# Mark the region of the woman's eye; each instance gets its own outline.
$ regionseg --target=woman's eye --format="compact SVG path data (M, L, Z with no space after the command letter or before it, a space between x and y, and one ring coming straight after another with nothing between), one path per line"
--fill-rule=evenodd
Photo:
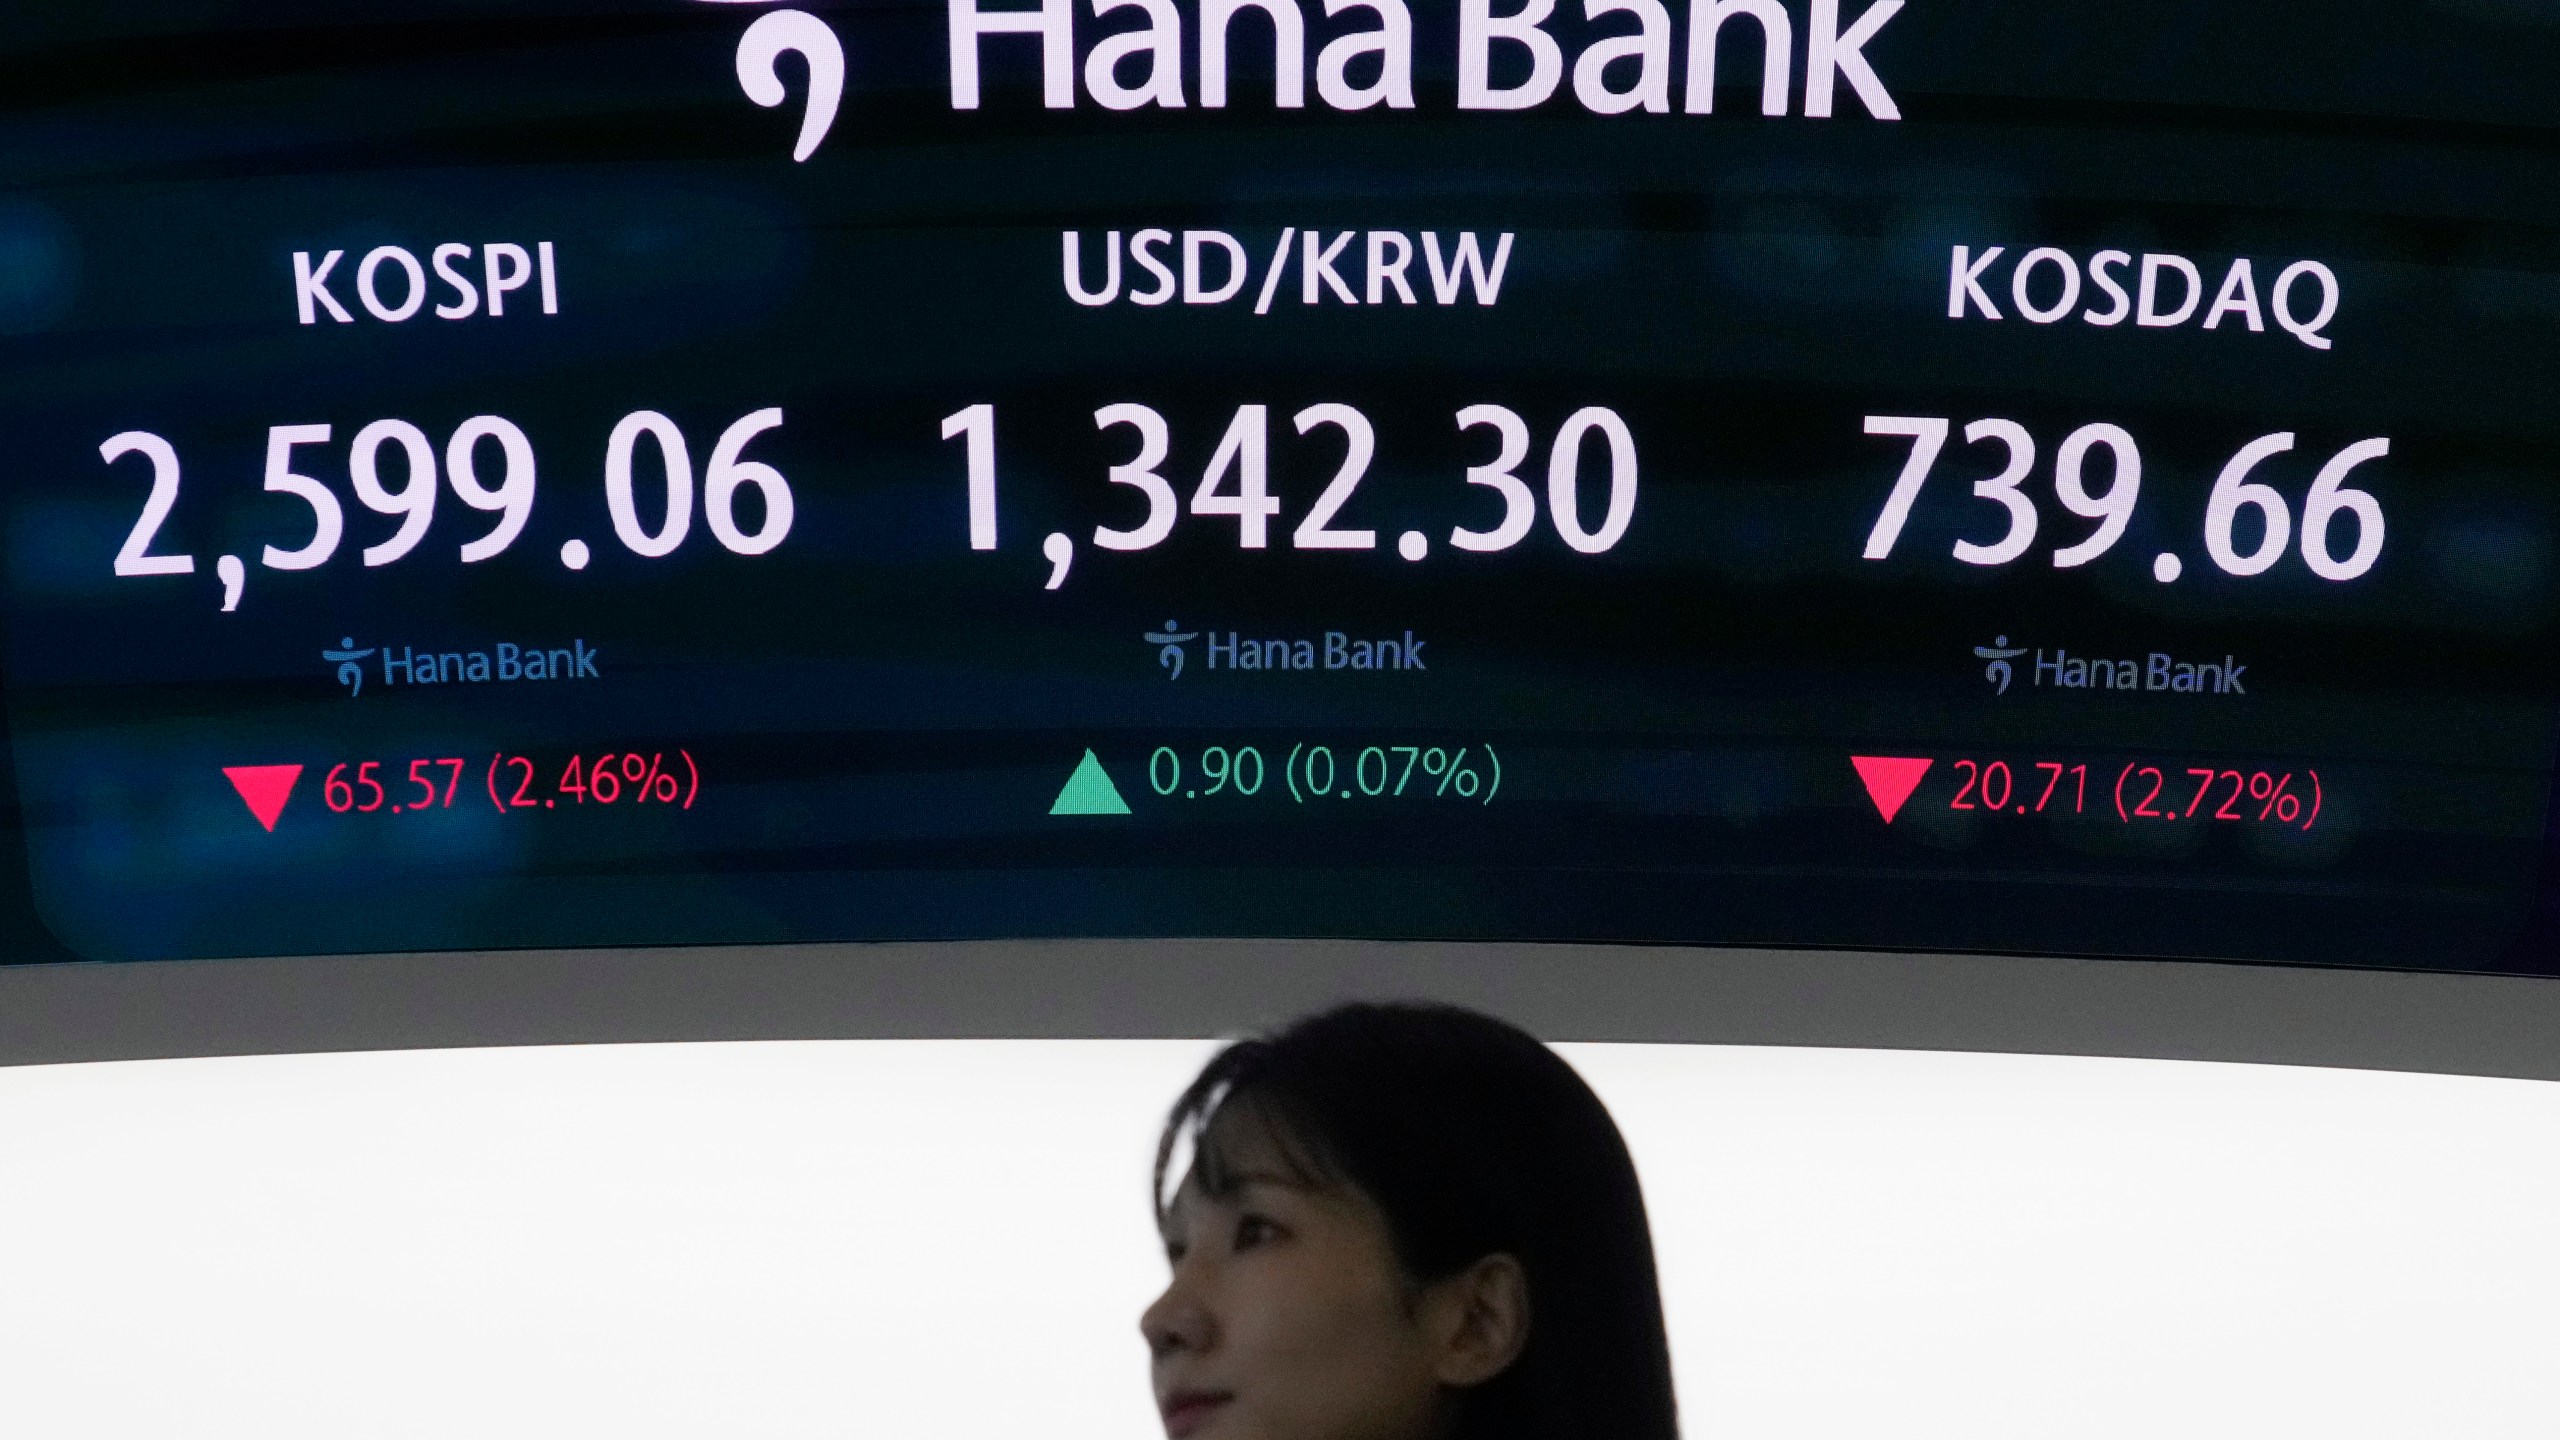
M1234 1247L1239 1250L1248 1249L1274 1238L1278 1233L1278 1227L1265 1218L1254 1215L1245 1215L1238 1220L1234 1243Z

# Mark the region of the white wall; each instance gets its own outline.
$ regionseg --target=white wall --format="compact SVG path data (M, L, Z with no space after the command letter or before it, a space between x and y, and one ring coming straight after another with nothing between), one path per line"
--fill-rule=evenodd
M1155 1119L1207 1048L1190 1042L893 1042L615 1047L273 1057L0 1070L0 1434L50 1437L859 1436L1143 1440L1156 1430L1133 1320L1160 1276L1144 1196ZM1660 1247L1689 1434L1702 1440L1791 1437L2547 1437L2560 1392L2560 1086L2528 1082L2063 1058L1590 1046L1567 1048L1618 1114L1643 1167Z

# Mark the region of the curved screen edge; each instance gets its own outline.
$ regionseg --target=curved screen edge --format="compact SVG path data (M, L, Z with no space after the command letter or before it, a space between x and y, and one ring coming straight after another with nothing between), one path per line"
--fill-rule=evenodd
M1195 1038L1245 1030L1352 997L1432 997L1499 1013L1552 1040L2032 1053L2224 1061L2560 1080L2560 982L2528 978L2056 959L1566 946L1199 940L1028 942L609 950L233 960L138 966L56 965L0 970L0 1066L289 1052L727 1040L897 1038Z

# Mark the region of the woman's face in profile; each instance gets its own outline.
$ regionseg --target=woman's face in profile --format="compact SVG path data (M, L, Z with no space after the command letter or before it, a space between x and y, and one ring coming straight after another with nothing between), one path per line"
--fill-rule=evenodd
M1171 1440L1424 1440L1440 1430L1446 1387L1480 1381L1466 1295L1409 1281L1393 1251L1386 1220L1375 1204L1348 1184L1313 1185L1299 1178L1259 1126L1218 1137L1235 1184L1231 1194L1211 1197L1188 1176L1168 1209L1163 1232L1173 1273L1168 1288L1140 1319L1152 1355L1155 1396Z

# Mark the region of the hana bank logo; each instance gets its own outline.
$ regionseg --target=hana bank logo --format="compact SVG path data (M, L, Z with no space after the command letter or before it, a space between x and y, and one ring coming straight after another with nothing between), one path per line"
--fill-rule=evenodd
M1972 653L1977 658L1989 661L1984 673L1986 681L1994 685L1997 694L2005 695L2015 678L2011 661L2027 653L2025 648L2010 648L2009 637L2002 635L1997 637L1991 646L1974 648Z
M1178 680L1184 668L1186 658L1185 643L1198 638L1197 632L1181 632L1176 621L1168 619L1161 632L1150 632L1143 637L1146 643L1159 647L1158 664L1168 671L1169 680Z
M735 61L737 78L747 97L760 107L777 108L787 100L787 90L777 70L777 59L786 52L799 53L808 68L808 96L792 159L805 163L823 141L836 115L845 84L845 61L841 43L829 24L802 10L784 9L768 12L748 27L740 42ZM703 3L764 4L771 0L703 0Z
M338 649L325 649L321 652L324 662L336 665L336 679L349 689L350 698L360 695L363 681L363 670L360 661L376 652L374 648L357 649L351 637L342 638Z

